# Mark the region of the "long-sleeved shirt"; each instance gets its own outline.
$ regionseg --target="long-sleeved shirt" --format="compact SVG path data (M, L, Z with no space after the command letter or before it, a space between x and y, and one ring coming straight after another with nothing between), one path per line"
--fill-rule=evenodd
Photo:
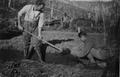
M44 21L44 13L42 13L39 11L35 11L34 9L35 5L27 5L23 7L18 13L18 15L19 17L23 15L24 13L25 15L24 20L27 21L33 22L38 20L38 25L39 27L43 27Z
M81 41L80 46L73 47L71 53L73 56L79 57L83 57L87 55L91 50L93 47L94 49L94 44L95 46L94 41L93 39L88 39L84 42L82 42Z
M85 55L89 53L91 50L91 49L95 47L95 44L93 39L89 38L83 43L85 43L84 48L81 50L86 53L85 54Z

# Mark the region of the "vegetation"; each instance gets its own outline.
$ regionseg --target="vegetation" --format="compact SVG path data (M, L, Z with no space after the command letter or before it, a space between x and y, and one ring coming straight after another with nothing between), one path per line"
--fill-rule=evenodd
M113 24L111 23L115 23L116 20L114 20L115 18L115 14L116 16L114 9L116 7L112 5L115 5L114 2L105 2L107 3L99 2L76 2L70 3L72 2L67 3L63 0L64 1L54 0L50 2L48 1L50 0L45 0L46 6L45 10L46 16L46 20L49 20L50 18L52 6L53 6L53 18L57 18L57 20L62 20L61 19L62 16L63 18L63 14L66 12L71 19L70 18L70 22L71 22L69 27L68 28L69 30L73 30L73 31L77 30L78 25L79 26L82 27L83 25L83 29L87 31L87 32L94 33L92 32L102 33L107 30L107 28L111 25ZM15 17L17 16L18 9L19 10L26 4L30 3L34 3L36 1L30 0L8 0L11 1L11 6L12 7L8 6L13 8L16 10L10 9L7 11L12 11L12 14L14 11L14 14L12 15L3 15L7 17L5 18L9 18L6 16L10 16ZM56 26L58 27L54 26L52 26L56 28L52 28L58 30L61 25ZM10 3L6 0L5 0L6 1L5 3L6 5ZM4 5L3 9L5 7ZM74 6L77 5L79 6ZM93 26L95 27L90 27ZM58 21L60 22L62 21Z

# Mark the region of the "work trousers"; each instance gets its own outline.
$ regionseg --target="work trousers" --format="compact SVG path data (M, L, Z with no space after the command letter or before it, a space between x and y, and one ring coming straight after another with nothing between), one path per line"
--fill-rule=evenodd
M39 40L28 33L27 32L23 32L23 36L24 46L24 54L25 58L30 59L34 53L36 51L38 55L40 61L42 61L42 55L43 57L41 49L42 42L43 41ZM37 22L34 22L24 21L24 26L23 24L24 30L25 30L37 36L38 36L38 30L37 26L38 26Z

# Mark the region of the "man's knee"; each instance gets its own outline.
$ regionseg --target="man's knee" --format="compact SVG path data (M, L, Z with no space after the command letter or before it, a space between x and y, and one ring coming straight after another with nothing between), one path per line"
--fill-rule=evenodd
M36 47L35 50L39 58L39 60L44 61L45 61L45 55L39 48L39 51Z
M25 44L30 44L31 39L31 35L30 35L26 33L24 34L23 35L23 40Z
M87 56L91 63L95 63L95 60L91 53L90 52Z

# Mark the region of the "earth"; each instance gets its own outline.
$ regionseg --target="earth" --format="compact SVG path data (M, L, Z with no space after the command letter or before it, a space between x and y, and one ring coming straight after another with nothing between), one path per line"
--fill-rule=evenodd
M60 55L58 50L55 49L43 42L43 50L45 50L47 52L46 57L46 62L44 63L39 63L38 60L37 54L35 54L31 60L25 60L23 57L23 42L22 37L21 35L13 38L4 40L0 40L0 77L106 77L102 74L104 74L106 70L106 68L101 68L95 65L91 65L88 60L89 59L85 58L81 59L81 60L82 62L80 62L79 63L77 58L71 55ZM42 35L43 35L43 39L51 43L60 48L66 47L70 49L75 46L80 45L81 42L78 37L76 32L72 32L50 31L44 31ZM94 39L97 46L100 47L105 45L104 42L104 38L102 34L88 34L90 38L92 38ZM109 74L107 74L106 75L107 77L111 77L114 75L109 75L110 73L113 73L115 75L113 71L112 72L110 71ZM83 64L82 61L83 62L86 64L86 65ZM73 44L71 46L71 43L75 43Z

